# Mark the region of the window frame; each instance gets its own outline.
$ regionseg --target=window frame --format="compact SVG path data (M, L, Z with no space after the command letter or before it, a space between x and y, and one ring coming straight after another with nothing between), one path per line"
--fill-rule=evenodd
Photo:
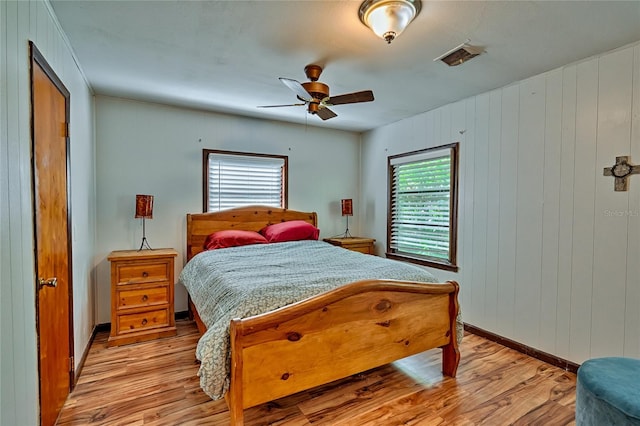
M209 198L209 155L223 155L247 157L257 157L279 159L283 160L283 165L282 178L283 178L281 194L281 204L280 208L288 209L288 156L284 155L268 154L222 150L210 149L202 149L202 199L203 203L202 208L204 213L208 212Z
M454 272L458 272L457 257L458 200L459 152L459 141L454 143L413 151L387 157L388 173L387 171L388 187L387 220L387 236L386 257L392 259L404 261L421 265ZM393 185L394 169L393 161L399 158L415 156L422 156L430 152L448 150L451 158L450 167L450 203L449 226L449 254L447 260L434 257L425 256L402 252L392 251L391 246ZM420 158L414 161L420 161ZM413 161L407 161L408 164Z

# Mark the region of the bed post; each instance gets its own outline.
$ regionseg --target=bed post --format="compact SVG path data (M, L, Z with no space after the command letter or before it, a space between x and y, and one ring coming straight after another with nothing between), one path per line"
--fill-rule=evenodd
M242 374L243 365L242 358L242 349L240 339L240 332L239 327L241 327L239 318L231 321L230 328L231 362L231 382L225 399L229 408L231 420L231 426L243 426L244 422L243 393Z
M460 358L460 355L457 343L457 320L459 309L458 301L459 285L456 281L446 281L454 286L454 291L449 294L449 307L450 327L451 339L449 343L442 347L442 368L443 374L455 378Z

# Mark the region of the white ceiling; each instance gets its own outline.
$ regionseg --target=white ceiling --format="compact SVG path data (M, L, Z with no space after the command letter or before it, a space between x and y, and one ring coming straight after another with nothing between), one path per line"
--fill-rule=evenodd
M423 1L422 11L408 28L390 46L375 36L358 18L359 1L346 0L248 1L132 1L49 0L95 93L277 120L355 131L363 131L403 119L448 103L490 90L635 41L640 40L640 1ZM312 62L326 67L319 80L330 86L332 95L372 89L376 98L374 102L331 107L339 116L323 122L319 117L307 115L303 106L259 110L258 105L296 103L296 96L277 79L286 77L306 82L303 67ZM433 59L468 40L485 48L485 53L458 67L449 67Z

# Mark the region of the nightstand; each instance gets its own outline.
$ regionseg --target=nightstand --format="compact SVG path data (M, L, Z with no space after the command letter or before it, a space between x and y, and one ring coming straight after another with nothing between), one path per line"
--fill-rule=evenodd
M374 255L374 247L375 239L368 238L352 237L348 237L346 238L325 238L324 241L336 246L339 246L349 250Z
M109 254L108 259L111 263L111 330L107 346L115 346L176 335L174 312L174 264L177 253L174 249L157 249L153 250L130 250L114 251Z

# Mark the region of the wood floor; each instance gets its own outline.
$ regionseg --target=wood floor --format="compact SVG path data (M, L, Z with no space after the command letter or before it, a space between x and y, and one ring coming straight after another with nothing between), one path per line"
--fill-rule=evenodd
M244 411L247 425L530 425L574 425L575 395L575 375L474 335L466 334L461 345L461 361L456 379L442 377L440 350L432 350L352 377ZM57 424L64 425L229 425L229 415L224 401L213 401L200 390L194 353L198 335L195 323L188 321L177 321L178 335L170 338L120 347L106 348L107 332L99 333L92 345L77 386L68 398Z

